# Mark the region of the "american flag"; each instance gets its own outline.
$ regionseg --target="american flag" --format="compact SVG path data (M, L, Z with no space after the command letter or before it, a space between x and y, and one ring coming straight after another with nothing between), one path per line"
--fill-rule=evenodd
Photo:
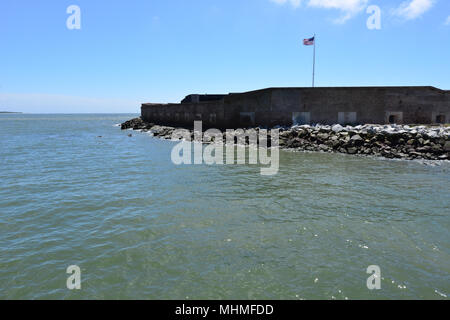
M305 39L303 40L303 44L306 46L314 45L315 39L315 37L311 37L313 38Z

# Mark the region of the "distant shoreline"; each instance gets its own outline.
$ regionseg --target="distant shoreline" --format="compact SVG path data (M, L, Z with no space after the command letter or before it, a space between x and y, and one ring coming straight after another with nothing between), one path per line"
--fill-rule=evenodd
M0 114L22 114L22 112L14 112L4 111L0 111Z

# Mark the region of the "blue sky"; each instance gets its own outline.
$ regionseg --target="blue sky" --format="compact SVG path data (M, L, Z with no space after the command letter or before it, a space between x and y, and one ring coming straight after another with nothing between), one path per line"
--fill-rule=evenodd
M79 0L28 0L0 1L0 110L20 111L36 113L117 112L139 112L140 102L177 102L190 93L222 93L247 91L267 87L296 86L311 86L312 60L312 47L302 46L302 39L317 34L316 86L430 85L450 90L450 0L180 0L131 0L127 1ZM81 11L81 30L70 30L66 27L67 9L71 5L78 5ZM365 11L370 4L381 8L381 30L369 30L365 24L370 15Z

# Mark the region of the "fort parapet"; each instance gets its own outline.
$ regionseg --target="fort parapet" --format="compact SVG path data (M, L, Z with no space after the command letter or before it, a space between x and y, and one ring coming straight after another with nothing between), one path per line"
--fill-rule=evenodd
M164 104L146 103L142 104L141 113L143 120L157 124L182 127L192 127L194 121L199 120L203 121L203 126L224 129L255 127L289 126L297 124L369 124L441 124L450 123L450 91L428 86L422 87L331 87L309 88L270 88L242 93L231 93L227 95L189 95L180 104Z

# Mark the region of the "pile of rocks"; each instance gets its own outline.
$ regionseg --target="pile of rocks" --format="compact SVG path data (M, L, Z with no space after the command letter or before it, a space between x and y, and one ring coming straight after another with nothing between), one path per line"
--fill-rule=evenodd
M148 123L144 121L140 118L136 118L125 122L121 124L121 130L127 130L129 129L152 133L153 136L158 137L165 139L172 139L172 133L176 129L172 127L162 126L156 125L152 123Z
M130 129L137 130L145 130L150 129L155 125L153 124L148 123L144 122L141 118L134 118L134 119L127 121L121 124L121 129L124 130Z
M439 127L388 125L373 125L349 126L344 127L340 125L329 126L323 125L304 125L291 127L277 127L280 131L279 148L302 151L335 152L356 155L369 155L394 159L405 159L412 160L416 159L433 160L450 160L450 127ZM121 125L122 129L128 129L139 130L152 133L156 138L171 139L174 128L146 123L140 117L126 122ZM193 134L191 129L191 138ZM224 142L226 138L224 133Z
M311 151L335 152L353 154L380 156L388 158L409 159L443 160L450 159L450 128L440 127L428 128L424 126L419 126L415 127L394 125L376 125L348 126L344 127L340 125L328 126L317 125L315 126L303 125L305 126L295 126L291 128L281 128L280 139L280 146L284 148Z

